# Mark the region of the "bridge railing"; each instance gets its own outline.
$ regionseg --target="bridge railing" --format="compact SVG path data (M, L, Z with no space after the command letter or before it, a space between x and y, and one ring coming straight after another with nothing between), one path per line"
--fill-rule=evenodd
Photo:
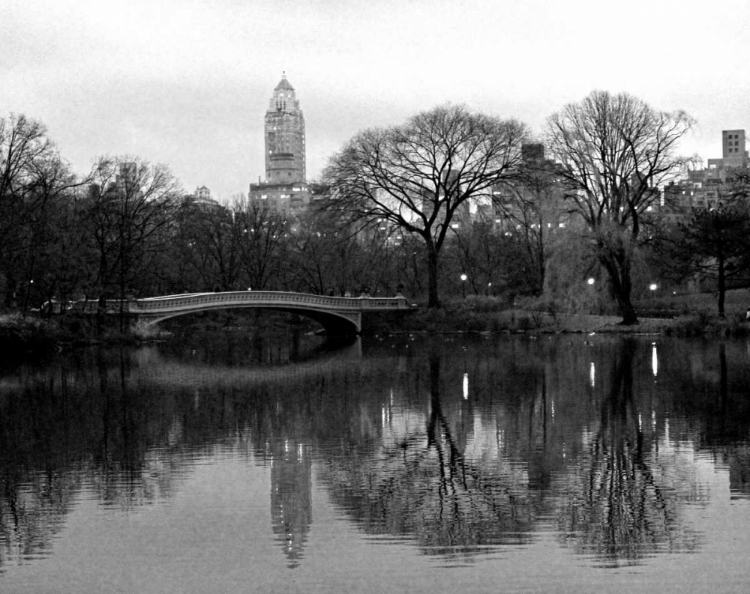
M96 314L102 312L108 314L119 314L121 310L126 313L129 313L131 308L131 301L125 299L121 304L121 300L106 300L103 304L96 300L82 300L70 302L70 307L65 309L74 312L88 314ZM59 313L58 310L53 313Z
M122 312L135 315L188 310L208 306L251 306L255 303L259 306L274 307L310 308L319 310L358 311L380 311L410 309L409 301L404 296L388 297L338 297L290 292L268 291L234 291L236 292L196 293L150 297L141 299L117 300L108 300L103 303L95 300L73 302L72 308L76 311L88 314L96 314L102 312L108 314L118 314Z
M321 309L353 311L374 311L408 309L409 304L406 298L402 296L388 298L372 297L340 297L277 291L237 291L233 292L207 293L157 297L134 300L130 304L130 313L148 313L185 308L187 309L209 305L252 305L306 307Z

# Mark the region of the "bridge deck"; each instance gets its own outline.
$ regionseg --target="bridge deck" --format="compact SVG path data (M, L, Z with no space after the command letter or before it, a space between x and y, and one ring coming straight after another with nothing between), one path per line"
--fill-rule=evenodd
M410 309L405 297L382 298L376 297L337 297L289 292L267 291L236 291L234 292L200 293L152 297L129 301L129 312L137 314L160 313L210 304L221 305L272 306L298 306L324 310L347 311L376 311Z
M121 302L118 300L106 302L106 313L118 313L122 310L129 315L143 319L149 323L156 323L162 320L194 312L222 309L241 308L258 308L294 312L310 317L319 321L329 330L359 333L361 329L361 314L367 312L380 312L412 309L404 296L388 298L370 297L337 297L289 292L267 291L235 291L233 292L195 293L152 297ZM90 302L85 305L85 309L89 314L98 311L98 303Z

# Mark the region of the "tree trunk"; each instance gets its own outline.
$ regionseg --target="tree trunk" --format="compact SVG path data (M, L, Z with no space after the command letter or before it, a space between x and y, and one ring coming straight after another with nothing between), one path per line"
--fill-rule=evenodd
M623 318L620 323L622 325L634 325L639 323L635 309L631 301L631 296L632 284L630 274L630 260L628 256L620 254L619 257L602 257L600 260L605 268L609 273L613 295L618 305L620 314Z
M629 294L617 298L618 305L620 310L620 314L623 318L620 323L622 325L634 325L639 323L639 321L634 307L631 302Z
M725 263L724 258L720 256L718 259L718 313L719 317L724 318L725 316L725 302L726 284Z
M432 308L436 308L440 307L440 304L438 292L438 254L433 245L428 245L427 255L428 273L428 307Z

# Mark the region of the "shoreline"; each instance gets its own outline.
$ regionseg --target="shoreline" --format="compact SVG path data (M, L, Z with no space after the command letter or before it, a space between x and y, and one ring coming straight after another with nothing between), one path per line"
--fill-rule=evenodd
M724 319L699 313L670 318L642 318L637 325L621 325L619 316L584 314L554 314L524 310L485 311L481 312L454 307L435 310L423 310L402 315L384 314L370 320L362 332L362 336L380 336L414 334L515 334L519 335L596 334L657 336L662 335L689 337L700 336L714 338L750 335L750 323L733 319ZM135 326L122 333L111 328L94 330L86 321L72 318L62 321L58 319L45 320L13 314L0 316L0 354L7 357L22 358L74 348L94 346L133 345L168 340L172 334L169 330L154 329L144 334Z

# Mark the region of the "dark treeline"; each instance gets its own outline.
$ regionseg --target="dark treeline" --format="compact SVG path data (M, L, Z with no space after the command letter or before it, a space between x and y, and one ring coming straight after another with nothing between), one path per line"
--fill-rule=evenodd
M192 292L242 290L281 290L340 295L351 294L392 295L401 290L418 300L426 291L429 277L423 266L425 246L418 238L386 224L361 231L338 214L313 203L306 211L293 216L268 208L265 203L238 196L227 204L196 199L185 192L165 165L155 165L133 156L101 157L86 175L74 174L49 138L44 125L21 115L0 119L0 302L5 310L29 311L50 303L80 300L112 299ZM452 233L440 270L441 290L446 293L502 294L512 288L513 294L540 294L543 277L534 271L541 265L527 236L491 233L492 222L489 218L473 226L463 221L463 233Z
M207 291L278 290L340 295L392 295L402 291L414 301L439 307L442 297L486 296L508 306L525 297L532 306L572 312L619 313L625 323L638 323L633 301L647 294L656 279L662 289L703 281L719 292L719 315L724 315L723 295L727 288L747 277L750 219L745 198L750 177L745 169L729 175L719 189L722 199L707 207L683 214L680 225L666 215L673 195L663 190L686 173L690 161L676 155L677 143L694 123L684 112L659 112L630 95L596 92L550 117L542 140L534 139L522 123L470 112L464 107L441 107L416 115L400 126L362 131L332 157L322 175L319 198L297 213L269 207L265 201L239 195L224 205L187 194L168 168L131 156L101 157L86 174L73 173L50 139L43 124L19 114L0 118L0 308L24 313L57 302L112 299Z

